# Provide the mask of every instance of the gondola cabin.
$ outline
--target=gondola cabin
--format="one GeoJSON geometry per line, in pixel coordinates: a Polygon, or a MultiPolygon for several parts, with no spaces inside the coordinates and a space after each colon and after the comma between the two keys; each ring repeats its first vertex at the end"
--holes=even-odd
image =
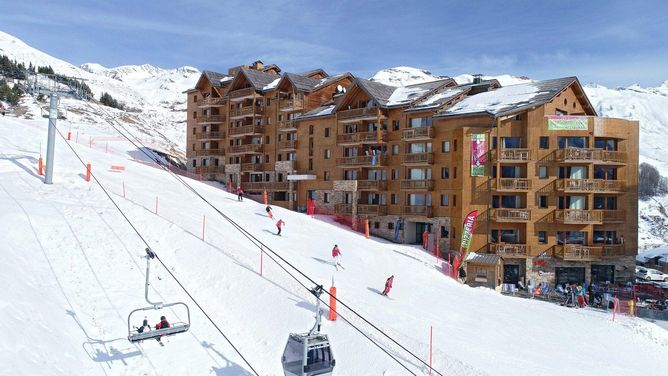
{"type": "Polygon", "coordinates": [[[332,375],[335,364],[335,360],[332,351],[327,335],[317,333],[312,334],[290,334],[283,354],[282,361],[285,376],[304,376],[327,375],[332,375]]]}

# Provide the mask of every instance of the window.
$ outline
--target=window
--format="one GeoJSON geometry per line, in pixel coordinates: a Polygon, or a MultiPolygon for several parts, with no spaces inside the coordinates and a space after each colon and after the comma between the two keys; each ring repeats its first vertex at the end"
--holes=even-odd
{"type": "Polygon", "coordinates": [[[329,193],[324,193],[323,196],[323,202],[325,203],[329,203],[329,193]]]}
{"type": "Polygon", "coordinates": [[[557,243],[561,245],[566,244],[580,244],[582,245],[586,243],[586,232],[576,231],[557,231],[557,243]]]}
{"type": "Polygon", "coordinates": [[[392,222],[388,222],[387,226],[388,230],[393,230],[394,228],[394,223],[392,222]]]}
{"type": "Polygon", "coordinates": [[[614,282],[614,272],[615,268],[614,265],[591,265],[591,283],[607,283],[614,282]]]}
{"type": "Polygon", "coordinates": [[[604,231],[596,230],[598,231],[593,231],[592,237],[593,243],[600,244],[613,244],[617,241],[616,231],[604,231]]]}
{"type": "Polygon", "coordinates": [[[324,171],[324,178],[323,176],[324,181],[329,181],[330,179],[330,172],[328,171],[324,171]]]}
{"type": "Polygon", "coordinates": [[[455,195],[453,195],[452,204],[453,207],[456,207],[457,203],[457,196],[455,195]]]}
{"type": "Polygon", "coordinates": [[[270,136],[266,136],[265,140],[265,144],[270,144],[270,136]]]}
{"type": "Polygon", "coordinates": [[[538,234],[538,242],[542,244],[546,244],[547,242],[547,238],[546,231],[539,231],[538,234]]]}
{"type": "Polygon", "coordinates": [[[539,197],[538,195],[538,207],[541,208],[547,208],[548,206],[548,196],[544,195],[540,195],[539,197]]]}
{"type": "Polygon", "coordinates": [[[558,146],[561,150],[561,148],[588,148],[588,137],[558,137],[558,146]]]}
{"type": "Polygon", "coordinates": [[[457,167],[455,167],[457,166],[453,167],[453,179],[456,179],[457,177],[457,167]]]}
{"type": "Polygon", "coordinates": [[[195,148],[196,144],[192,144],[192,151],[195,151],[195,148]]]}
{"type": "Polygon", "coordinates": [[[270,157],[269,155],[265,155],[265,163],[270,163],[270,157]]]}
{"type": "Polygon", "coordinates": [[[449,206],[449,197],[446,193],[445,195],[441,195],[441,206],[449,206]]]}
{"type": "Polygon", "coordinates": [[[594,179],[613,180],[617,180],[617,169],[613,167],[609,167],[595,166],[594,169],[594,179]]]}
{"type": "Polygon", "coordinates": [[[398,155],[399,153],[399,145],[397,144],[393,145],[392,146],[392,155],[398,155]]]}
{"type": "Polygon", "coordinates": [[[329,149],[325,149],[324,152],[324,159],[330,159],[331,157],[331,150],[329,149]]]}
{"type": "Polygon", "coordinates": [[[457,140],[455,140],[457,139],[453,140],[453,151],[457,151],[457,140]]]}
{"type": "Polygon", "coordinates": [[[308,165],[309,163],[309,168],[308,168],[311,172],[313,169],[313,159],[309,159],[308,165]]]}
{"type": "Polygon", "coordinates": [[[514,121],[518,121],[521,120],[521,116],[522,115],[518,114],[514,116],[513,119],[514,121]]]}
{"type": "Polygon", "coordinates": [[[395,194],[391,194],[391,204],[395,205],[398,204],[398,196],[395,194]]]}
{"type": "Polygon", "coordinates": [[[309,125],[309,135],[313,135],[314,133],[314,125],[309,125]]]}
{"type": "Polygon", "coordinates": [[[539,166],[539,178],[544,179],[548,178],[548,171],[547,166],[539,166]]]}
{"type": "Polygon", "coordinates": [[[193,102],[197,102],[198,98],[197,95],[194,95],[193,98],[193,102]]]}
{"type": "Polygon", "coordinates": [[[283,115],[281,114],[278,115],[278,120],[279,122],[283,120],[283,115]]]}
{"type": "Polygon", "coordinates": [[[540,148],[543,149],[549,149],[549,137],[547,136],[541,136],[540,139],[540,148]]]}
{"type": "Polygon", "coordinates": [[[456,229],[453,225],[452,229],[451,234],[452,232],[452,239],[455,239],[456,237],[456,229]]]}
{"type": "Polygon", "coordinates": [[[398,175],[398,170],[396,169],[392,169],[392,174],[391,172],[392,178],[393,180],[397,180],[399,178],[398,175]]]}
{"type": "Polygon", "coordinates": [[[193,112],[192,115],[192,116],[195,120],[197,117],[197,112],[193,112]]]}
{"type": "Polygon", "coordinates": [[[282,154],[278,153],[280,154],[277,154],[277,161],[282,161],[282,154]]]}
{"type": "Polygon", "coordinates": [[[380,225],[380,223],[376,221],[375,223],[374,221],[374,229],[379,229],[380,225]]]}
{"type": "Polygon", "coordinates": [[[432,126],[432,118],[430,117],[423,117],[421,118],[414,118],[410,120],[410,127],[412,128],[425,127],[432,126]]]}
{"type": "Polygon", "coordinates": [[[502,140],[501,138],[503,148],[521,148],[521,138],[519,137],[502,137],[502,140]]]}
{"type": "Polygon", "coordinates": [[[491,232],[491,243],[497,243],[501,242],[504,243],[519,243],[519,231],[515,229],[492,229],[491,232]]]}
{"type": "Polygon", "coordinates": [[[442,167],[441,170],[441,178],[444,179],[449,179],[449,168],[447,167],[442,167]]]}
{"type": "Polygon", "coordinates": [[[448,141],[443,141],[442,144],[442,152],[450,152],[450,142],[448,141]]]}
{"type": "Polygon", "coordinates": [[[192,162],[192,167],[197,167],[196,159],[193,159],[192,162]]]}
{"type": "Polygon", "coordinates": [[[400,124],[399,120],[393,120],[392,123],[392,130],[394,131],[398,131],[400,128],[400,124]]]}
{"type": "Polygon", "coordinates": [[[324,132],[325,136],[326,137],[330,137],[331,135],[331,128],[325,128],[324,132]]]}
{"type": "Polygon", "coordinates": [[[266,105],[268,108],[271,104],[271,98],[267,98],[266,101],[266,105]]]}

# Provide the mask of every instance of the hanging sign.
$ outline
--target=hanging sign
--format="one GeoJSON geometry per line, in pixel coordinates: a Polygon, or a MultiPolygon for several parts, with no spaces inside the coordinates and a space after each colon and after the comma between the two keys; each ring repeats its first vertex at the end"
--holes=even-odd
{"type": "Polygon", "coordinates": [[[557,130],[588,130],[588,118],[584,116],[571,116],[549,115],[551,116],[546,116],[548,129],[552,131],[557,130]]]}
{"type": "Polygon", "coordinates": [[[471,176],[485,176],[486,153],[486,149],[485,134],[471,134],[471,176]]]}

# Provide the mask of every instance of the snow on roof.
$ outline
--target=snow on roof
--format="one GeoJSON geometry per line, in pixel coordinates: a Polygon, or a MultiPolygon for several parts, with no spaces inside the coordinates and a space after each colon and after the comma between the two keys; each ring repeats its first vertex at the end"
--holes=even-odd
{"type": "Polygon", "coordinates": [[[268,90],[275,89],[277,86],[281,78],[280,76],[279,78],[277,78],[273,81],[267,85],[266,85],[261,89],[264,90],[268,90]]]}
{"type": "Polygon", "coordinates": [[[486,265],[496,265],[499,261],[501,257],[497,254],[479,254],[474,252],[470,252],[467,256],[466,261],[467,262],[486,265]]]}
{"type": "Polygon", "coordinates": [[[411,108],[406,111],[420,111],[424,110],[437,108],[454,97],[459,95],[469,88],[462,87],[453,87],[434,94],[427,97],[422,101],[417,103],[411,108]]]}
{"type": "Polygon", "coordinates": [[[396,89],[389,98],[387,105],[390,106],[398,106],[410,103],[428,92],[429,90],[423,87],[417,86],[404,86],[396,89]]]}
{"type": "Polygon", "coordinates": [[[527,106],[542,104],[548,101],[555,95],[561,91],[575,80],[574,76],[558,79],[532,82],[508,86],[491,91],[469,96],[460,102],[445,110],[440,112],[438,116],[451,116],[480,113],[488,113],[495,116],[502,115],[527,106]]]}
{"type": "Polygon", "coordinates": [[[659,247],[655,248],[649,249],[640,253],[636,256],[636,260],[640,262],[645,262],[649,260],[657,257],[660,259],[668,260],[668,247],[659,247]]]}
{"type": "Polygon", "coordinates": [[[221,84],[228,81],[232,81],[234,78],[234,76],[227,76],[223,78],[219,81],[221,84]]]}
{"type": "Polygon", "coordinates": [[[333,105],[329,105],[318,107],[296,118],[298,120],[302,119],[313,118],[323,116],[332,115],[336,106],[337,105],[331,104],[333,105]]]}

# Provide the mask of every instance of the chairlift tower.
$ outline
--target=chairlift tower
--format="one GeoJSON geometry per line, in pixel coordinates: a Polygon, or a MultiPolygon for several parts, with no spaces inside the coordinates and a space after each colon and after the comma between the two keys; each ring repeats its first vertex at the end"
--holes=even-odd
{"type": "Polygon", "coordinates": [[[47,184],[52,184],[54,159],[56,127],[56,123],[58,116],[58,110],[57,106],[58,102],[58,95],[56,91],[51,91],[50,96],[49,119],[48,128],[46,160],[46,167],[44,183],[47,184]]]}

